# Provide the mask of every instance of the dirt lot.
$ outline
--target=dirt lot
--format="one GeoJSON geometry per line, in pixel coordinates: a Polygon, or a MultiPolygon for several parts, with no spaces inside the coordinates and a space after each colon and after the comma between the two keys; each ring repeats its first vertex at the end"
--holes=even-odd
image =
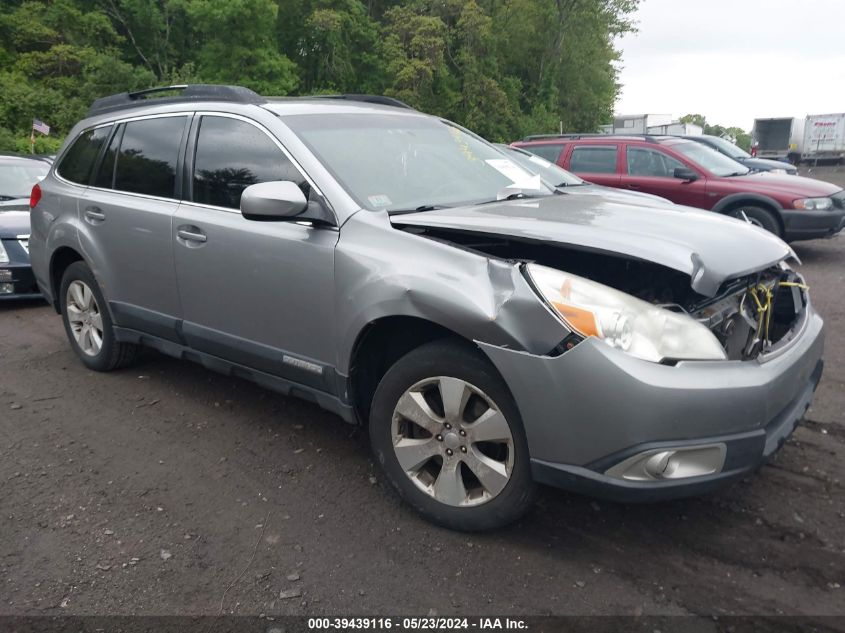
{"type": "MultiPolygon", "coordinates": [[[[518,525],[492,535],[468,536],[435,528],[414,516],[377,480],[364,435],[317,407],[150,352],[134,368],[108,375],[86,371],[72,355],[58,317],[42,303],[0,306],[0,614],[306,614],[438,613],[443,614],[845,614],[845,505],[843,499],[845,432],[845,238],[799,244],[796,248],[828,332],[825,376],[807,420],[770,465],[733,488],[706,498],[648,506],[615,505],[545,489],[534,511],[518,525]]],[[[813,174],[845,183],[842,168],[817,169],[813,174]]]]}

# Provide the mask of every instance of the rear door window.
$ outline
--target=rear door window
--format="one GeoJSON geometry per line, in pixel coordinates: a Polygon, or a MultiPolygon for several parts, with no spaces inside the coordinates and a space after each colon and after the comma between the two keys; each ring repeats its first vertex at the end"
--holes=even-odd
{"type": "Polygon", "coordinates": [[[77,184],[88,186],[94,165],[102,147],[108,137],[111,130],[111,125],[101,127],[88,130],[79,135],[64,155],[57,169],[57,173],[64,179],[77,184]]]}
{"type": "Polygon", "coordinates": [[[604,173],[611,174],[616,173],[617,155],[617,146],[613,145],[604,145],[600,146],[576,146],[573,150],[570,159],[569,170],[578,173],[604,173]]]}
{"type": "Polygon", "coordinates": [[[125,124],[116,161],[114,188],[118,190],[166,198],[176,198],[175,189],[177,160],[183,134],[187,120],[187,116],[174,116],[130,121],[125,124]]]}
{"type": "Polygon", "coordinates": [[[253,184],[272,181],[292,181],[299,185],[307,199],[311,187],[300,172],[267,134],[252,124],[237,119],[208,115],[203,117],[200,125],[195,154],[193,180],[193,201],[197,203],[239,210],[241,195],[244,189],[253,184]]]}
{"type": "Polygon", "coordinates": [[[557,163],[564,146],[563,144],[537,144],[523,146],[522,149],[526,150],[552,163],[557,163]]]}

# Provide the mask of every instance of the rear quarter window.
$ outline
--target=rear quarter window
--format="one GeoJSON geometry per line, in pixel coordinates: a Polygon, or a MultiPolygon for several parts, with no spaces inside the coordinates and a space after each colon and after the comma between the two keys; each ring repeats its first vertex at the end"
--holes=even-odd
{"type": "Polygon", "coordinates": [[[94,165],[102,147],[109,135],[112,126],[106,126],[88,130],[79,135],[64,155],[57,169],[57,173],[64,179],[77,184],[88,185],[94,165]]]}
{"type": "Polygon", "coordinates": [[[605,173],[609,174],[616,173],[617,155],[617,146],[606,145],[608,146],[578,146],[573,149],[570,159],[570,165],[569,169],[574,172],[595,173],[605,173]]]}

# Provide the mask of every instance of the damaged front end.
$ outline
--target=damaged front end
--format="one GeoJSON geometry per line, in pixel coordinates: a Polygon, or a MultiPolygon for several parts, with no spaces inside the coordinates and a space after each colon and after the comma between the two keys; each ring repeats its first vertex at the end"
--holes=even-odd
{"type": "Polygon", "coordinates": [[[430,227],[408,226],[404,230],[467,250],[520,265],[535,289],[574,332],[549,354],[561,354],[591,336],[644,359],[669,364],[682,360],[762,360],[785,346],[797,335],[808,304],[807,288],[802,278],[788,267],[785,261],[723,282],[711,297],[694,291],[690,275],[661,264],[617,254],[602,253],[556,243],[544,243],[501,236],[430,227]],[[620,292],[599,298],[603,286],[620,292]],[[701,334],[704,328],[716,338],[701,334]],[[636,299],[636,303],[625,300],[625,295],[636,299]]]}
{"type": "Polygon", "coordinates": [[[807,292],[808,287],[801,276],[783,262],[779,265],[725,284],[724,291],[716,298],[705,300],[689,306],[687,313],[713,332],[725,349],[728,359],[735,360],[764,359],[784,348],[798,333],[805,317],[809,300],[807,292]]]}

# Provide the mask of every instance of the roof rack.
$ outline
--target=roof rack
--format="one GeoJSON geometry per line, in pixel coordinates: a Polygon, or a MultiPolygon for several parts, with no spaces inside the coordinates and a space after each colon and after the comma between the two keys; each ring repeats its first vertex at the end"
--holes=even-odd
{"type": "Polygon", "coordinates": [[[402,108],[414,110],[411,106],[397,99],[390,97],[378,95],[358,94],[340,94],[338,95],[315,95],[315,97],[355,101],[402,108]]]}
{"type": "Polygon", "coordinates": [[[133,92],[126,92],[101,98],[94,101],[88,111],[87,116],[91,116],[108,112],[153,104],[211,101],[222,101],[251,104],[265,103],[266,99],[249,89],[239,86],[204,84],[183,84],[152,88],[133,92]],[[154,96],[164,92],[164,96],[154,96]]]}
{"type": "Polygon", "coordinates": [[[524,141],[561,139],[576,140],[587,138],[641,138],[649,142],[657,142],[657,137],[663,135],[639,134],[614,134],[592,133],[575,133],[571,134],[555,134],[533,135],[527,136],[520,140],[524,141]]]}

